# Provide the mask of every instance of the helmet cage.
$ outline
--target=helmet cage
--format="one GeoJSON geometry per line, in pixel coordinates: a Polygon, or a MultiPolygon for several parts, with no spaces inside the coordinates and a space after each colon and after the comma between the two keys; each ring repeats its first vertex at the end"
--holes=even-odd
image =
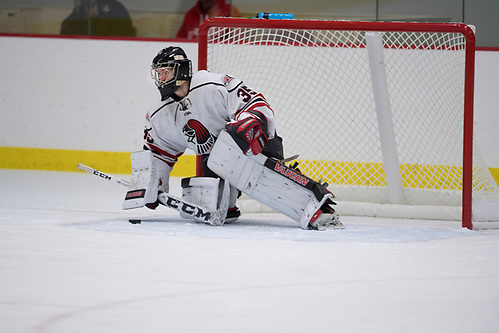
{"type": "Polygon", "coordinates": [[[163,88],[176,81],[177,81],[179,70],[180,64],[176,62],[172,62],[165,64],[153,65],[151,69],[151,76],[155,83],[158,88],[163,88]],[[172,74],[165,80],[164,78],[166,75],[164,71],[167,71],[172,74]]]}

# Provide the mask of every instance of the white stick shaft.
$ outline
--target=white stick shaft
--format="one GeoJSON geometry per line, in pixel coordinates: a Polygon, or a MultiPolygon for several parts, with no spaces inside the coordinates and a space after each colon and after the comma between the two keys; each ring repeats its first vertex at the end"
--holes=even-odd
{"type": "Polygon", "coordinates": [[[92,168],[81,163],[79,163],[77,167],[80,170],[93,174],[102,178],[102,179],[112,181],[124,186],[129,186],[129,182],[125,180],[115,177],[100,171],[92,168]]]}

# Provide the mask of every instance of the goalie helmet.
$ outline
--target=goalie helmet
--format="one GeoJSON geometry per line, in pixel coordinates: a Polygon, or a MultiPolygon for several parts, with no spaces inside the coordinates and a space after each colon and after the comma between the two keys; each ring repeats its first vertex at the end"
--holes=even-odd
{"type": "Polygon", "coordinates": [[[192,77],[192,63],[187,57],[183,49],[179,47],[166,47],[157,54],[153,60],[151,68],[151,75],[162,96],[162,100],[165,100],[173,94],[184,82],[192,77]]]}

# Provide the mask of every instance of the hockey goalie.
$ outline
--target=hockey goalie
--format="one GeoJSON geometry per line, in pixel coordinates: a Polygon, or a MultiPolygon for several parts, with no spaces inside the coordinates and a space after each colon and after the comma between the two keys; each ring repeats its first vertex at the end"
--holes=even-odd
{"type": "MultiPolygon", "coordinates": [[[[235,221],[242,214],[237,207],[237,199],[241,192],[298,222],[303,229],[342,228],[337,212],[333,208],[332,193],[327,189],[327,185],[319,183],[302,174],[298,169],[287,166],[282,162],[284,158],[282,140],[276,133],[274,112],[263,95],[244,84],[240,79],[224,74],[216,74],[205,71],[192,72],[192,64],[181,47],[165,47],[155,56],[152,63],[151,74],[160,93],[146,115],[143,151],[132,153],[132,178],[123,205],[124,209],[144,207],[155,209],[162,202],[162,193],[168,193],[170,172],[180,156],[189,148],[201,157],[203,177],[182,178],[182,200],[192,206],[204,207],[211,211],[220,210],[221,206],[226,210],[221,221],[215,224],[220,225],[227,221],[235,221]]],[[[201,219],[186,209],[181,215],[186,218],[201,219]]]]}

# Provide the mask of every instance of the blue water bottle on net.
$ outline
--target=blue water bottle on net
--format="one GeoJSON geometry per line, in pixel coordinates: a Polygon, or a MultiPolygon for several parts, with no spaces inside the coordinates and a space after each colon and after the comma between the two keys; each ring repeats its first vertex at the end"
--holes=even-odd
{"type": "Polygon", "coordinates": [[[273,13],[261,12],[263,13],[258,13],[255,17],[255,18],[272,19],[294,19],[294,14],[290,13],[273,13]]]}

